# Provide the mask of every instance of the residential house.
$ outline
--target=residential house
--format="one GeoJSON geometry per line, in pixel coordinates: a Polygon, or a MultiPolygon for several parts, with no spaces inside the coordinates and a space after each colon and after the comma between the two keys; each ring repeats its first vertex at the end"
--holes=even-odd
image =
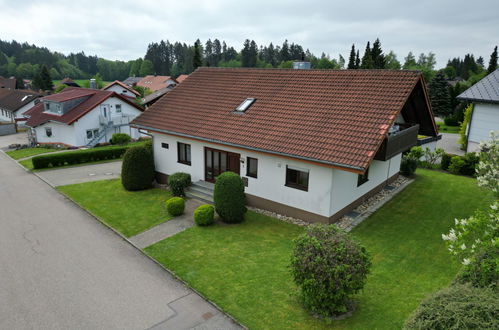
{"type": "Polygon", "coordinates": [[[132,88],[117,80],[115,80],[115,81],[102,88],[102,90],[114,91],[115,92],[129,98],[133,100],[134,99],[139,96],[140,96],[140,93],[136,91],[132,88]]]}
{"type": "Polygon", "coordinates": [[[158,100],[164,95],[169,92],[173,89],[174,85],[170,85],[169,87],[166,87],[156,91],[148,95],[141,99],[141,105],[145,107],[146,109],[156,102],[158,100]]]}
{"type": "Polygon", "coordinates": [[[103,90],[67,87],[59,93],[43,97],[39,103],[25,113],[28,118],[26,125],[30,127],[29,136],[32,143],[49,144],[61,144],[80,147],[85,146],[91,147],[101,142],[109,142],[113,133],[126,133],[136,140],[140,135],[138,129],[129,127],[129,122],[144,110],[128,98],[116,92],[103,90]]]}
{"type": "Polygon", "coordinates": [[[136,86],[139,81],[143,79],[143,77],[129,77],[123,81],[124,84],[130,87],[132,87],[136,86]]]}
{"type": "Polygon", "coordinates": [[[148,75],[140,80],[137,84],[137,86],[148,88],[153,92],[173,85],[177,84],[177,81],[169,76],[164,76],[148,75]]]}
{"type": "Polygon", "coordinates": [[[10,78],[5,78],[1,76],[0,77],[0,89],[15,89],[16,85],[16,79],[12,77],[10,78]]]}
{"type": "Polygon", "coordinates": [[[429,136],[438,136],[421,72],[397,70],[309,70],[230,68],[203,68],[198,69],[131,123],[133,127],[147,130],[152,136],[158,182],[164,182],[171,173],[186,172],[191,174],[195,191],[208,190],[221,172],[232,171],[243,177],[248,205],[313,222],[333,222],[394,180],[398,175],[403,151],[416,144],[418,134],[429,136]]]}
{"type": "Polygon", "coordinates": [[[17,122],[21,124],[27,119],[23,116],[26,111],[34,106],[36,101],[41,97],[41,94],[33,91],[28,90],[8,89],[0,89],[0,121],[5,122],[17,122]]]}
{"type": "Polygon", "coordinates": [[[467,147],[465,152],[474,152],[478,150],[480,141],[488,140],[490,131],[495,131],[499,130],[499,69],[497,69],[485,77],[458,96],[458,99],[473,103],[473,108],[471,118],[466,130],[467,147]]]}

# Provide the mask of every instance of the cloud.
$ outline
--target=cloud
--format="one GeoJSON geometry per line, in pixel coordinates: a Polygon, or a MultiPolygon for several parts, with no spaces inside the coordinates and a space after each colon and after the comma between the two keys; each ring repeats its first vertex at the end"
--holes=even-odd
{"type": "Polygon", "coordinates": [[[260,1],[242,2],[223,0],[197,1],[190,0],[174,1],[141,0],[66,2],[52,0],[15,2],[0,0],[0,15],[1,39],[8,40],[27,41],[65,54],[82,50],[89,54],[96,54],[104,58],[126,60],[143,56],[149,43],[163,39],[192,43],[198,38],[204,40],[218,38],[239,49],[246,38],[253,39],[259,44],[275,43],[280,44],[286,39],[298,43],[318,55],[323,51],[336,58],[340,53],[347,58],[352,42],[363,52],[366,42],[380,37],[384,51],[394,50],[401,60],[410,50],[416,54],[433,51],[437,56],[438,66],[444,66],[448,59],[469,53],[484,57],[487,62],[492,49],[499,41],[494,31],[499,31],[499,21],[495,17],[499,9],[499,2],[492,0],[481,1],[480,8],[475,1],[371,1],[361,0],[356,2],[346,1],[260,1]]]}

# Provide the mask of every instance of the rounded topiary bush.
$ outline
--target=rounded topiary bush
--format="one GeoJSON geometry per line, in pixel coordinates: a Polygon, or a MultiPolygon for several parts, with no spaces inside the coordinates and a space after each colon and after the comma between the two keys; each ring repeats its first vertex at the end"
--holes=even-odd
{"type": "Polygon", "coordinates": [[[197,208],[194,212],[194,220],[197,225],[202,226],[206,226],[210,225],[214,223],[214,207],[211,205],[205,204],[207,205],[202,205],[197,208]]]}
{"type": "Polygon", "coordinates": [[[442,290],[426,298],[406,322],[405,329],[489,329],[499,329],[499,296],[492,289],[476,288],[469,285],[456,284],[442,290]]]}
{"type": "Polygon", "coordinates": [[[166,201],[166,207],[169,214],[173,216],[178,216],[183,214],[185,209],[185,202],[183,198],[179,197],[172,197],[166,201]]]}
{"type": "Polygon", "coordinates": [[[155,170],[153,157],[151,152],[146,148],[141,146],[137,146],[128,149],[125,153],[123,159],[121,175],[121,178],[123,186],[126,190],[133,191],[146,189],[151,187],[154,179],[154,170],[155,170]]]}
{"type": "Polygon", "coordinates": [[[110,139],[111,144],[126,144],[130,142],[131,140],[131,136],[125,133],[114,133],[112,136],[111,141],[110,139]]]}
{"type": "Polygon", "coordinates": [[[245,203],[244,184],[241,178],[238,174],[231,172],[224,172],[217,177],[214,189],[214,199],[215,209],[221,218],[223,222],[230,223],[239,223],[243,221],[246,210],[245,203]]]}
{"type": "Polygon", "coordinates": [[[174,196],[185,196],[185,194],[184,189],[188,187],[191,183],[191,178],[190,174],[181,172],[178,172],[173,174],[168,177],[168,184],[174,196]]]}
{"type": "Polygon", "coordinates": [[[315,224],[307,227],[306,233],[303,234],[294,241],[295,245],[291,262],[291,272],[295,282],[301,289],[301,298],[306,308],[316,315],[327,317],[331,317],[348,312],[351,304],[350,297],[363,288],[371,264],[368,252],[345,232],[334,225],[315,224]]]}
{"type": "Polygon", "coordinates": [[[496,290],[499,288],[499,247],[495,246],[489,246],[489,247],[481,251],[474,256],[467,265],[463,266],[463,267],[456,277],[455,283],[469,283],[475,287],[490,287],[496,290]]]}
{"type": "Polygon", "coordinates": [[[411,156],[403,156],[401,162],[400,172],[404,175],[407,176],[412,176],[415,172],[417,168],[418,164],[418,159],[411,156]]]}

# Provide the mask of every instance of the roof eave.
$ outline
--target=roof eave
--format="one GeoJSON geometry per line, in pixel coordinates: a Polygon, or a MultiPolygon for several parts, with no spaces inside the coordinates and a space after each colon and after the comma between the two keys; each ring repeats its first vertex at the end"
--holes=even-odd
{"type": "Polygon", "coordinates": [[[130,124],[131,127],[135,127],[141,129],[172,135],[184,137],[196,140],[219,144],[223,145],[255,151],[285,157],[294,158],[300,160],[326,165],[336,168],[360,174],[364,173],[366,169],[360,167],[344,164],[327,161],[284,153],[269,150],[241,145],[223,141],[195,136],[188,134],[180,133],[138,124],[132,121],[130,124]]]}

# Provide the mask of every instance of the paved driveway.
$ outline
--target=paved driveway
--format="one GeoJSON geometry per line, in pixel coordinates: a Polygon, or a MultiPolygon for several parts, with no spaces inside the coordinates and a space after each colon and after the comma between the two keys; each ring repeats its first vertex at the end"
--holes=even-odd
{"type": "Polygon", "coordinates": [[[459,142],[460,136],[459,134],[447,133],[441,133],[442,135],[442,139],[438,141],[436,147],[444,149],[446,153],[448,153],[456,155],[464,155],[464,150],[463,152],[460,148],[459,142]]]}
{"type": "Polygon", "coordinates": [[[22,132],[14,134],[1,136],[0,137],[0,149],[7,150],[8,146],[12,144],[26,144],[28,143],[28,139],[27,132],[22,132]]]}
{"type": "Polygon", "coordinates": [[[0,329],[150,329],[185,329],[195,327],[227,329],[238,327],[212,306],[173,278],[169,274],[130,245],[32,174],[25,171],[0,151],[0,329]]]}
{"type": "Polygon", "coordinates": [[[122,161],[115,161],[111,162],[91,165],[87,165],[51,170],[45,170],[37,172],[37,175],[41,177],[52,185],[56,186],[86,182],[117,178],[120,177],[122,161]]]}

